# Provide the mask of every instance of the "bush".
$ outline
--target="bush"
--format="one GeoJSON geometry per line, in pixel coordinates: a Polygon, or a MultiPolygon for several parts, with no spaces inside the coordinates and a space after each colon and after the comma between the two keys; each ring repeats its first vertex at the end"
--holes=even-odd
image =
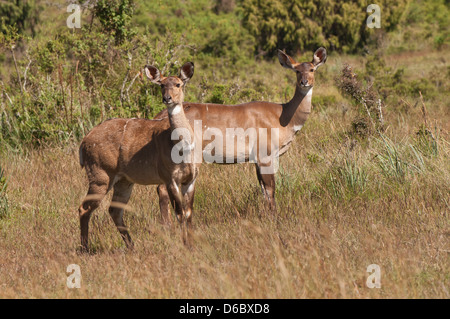
{"type": "Polygon", "coordinates": [[[234,5],[234,1],[230,0],[223,1],[203,0],[189,0],[181,2],[174,0],[165,1],[163,5],[156,1],[142,1],[137,1],[136,18],[137,25],[146,29],[156,40],[164,42],[167,35],[174,34],[182,34],[191,49],[198,53],[198,58],[203,60],[207,57],[221,58],[221,61],[233,64],[240,60],[251,57],[253,53],[254,39],[246,29],[241,26],[240,7],[234,5]]]}
{"type": "MultiPolygon", "coordinates": [[[[20,0],[12,0],[8,1],[4,1],[0,2],[0,24],[4,24],[10,26],[16,26],[21,34],[30,31],[33,37],[36,33],[36,27],[39,22],[39,15],[41,8],[37,5],[35,0],[30,0],[26,1],[20,0]]],[[[3,31],[0,27],[0,32],[3,31]]]]}
{"type": "Polygon", "coordinates": [[[381,99],[379,99],[378,94],[374,89],[372,85],[363,86],[363,84],[359,81],[357,76],[349,65],[344,65],[340,76],[335,79],[335,83],[342,94],[350,97],[356,107],[357,113],[358,115],[352,123],[353,133],[362,137],[366,137],[370,135],[375,131],[384,131],[382,112],[381,109],[381,99]]]}
{"type": "MultiPolygon", "coordinates": [[[[244,25],[256,39],[257,43],[255,50],[258,54],[276,55],[276,49],[285,49],[292,52],[296,52],[300,50],[314,50],[321,45],[331,50],[337,50],[343,52],[356,52],[366,43],[370,36],[376,30],[367,28],[366,21],[368,15],[365,9],[367,4],[358,0],[348,1],[332,0],[328,1],[312,0],[250,0],[242,2],[244,25]]],[[[392,30],[398,23],[407,1],[400,1],[387,0],[378,2],[381,8],[381,23],[386,31],[392,30]]]]}
{"type": "Polygon", "coordinates": [[[227,99],[226,94],[227,88],[228,90],[227,86],[223,85],[214,85],[210,98],[206,101],[210,103],[224,104],[227,99]]]}
{"type": "Polygon", "coordinates": [[[114,38],[116,44],[122,44],[126,38],[131,37],[135,34],[134,30],[130,28],[130,24],[134,11],[134,0],[98,0],[94,7],[93,12],[98,19],[102,27],[102,31],[111,34],[114,38]]]}
{"type": "MultiPolygon", "coordinates": [[[[133,1],[118,0],[113,3],[99,0],[92,9],[92,13],[97,17],[92,25],[84,24],[81,30],[58,29],[52,36],[24,40],[20,49],[26,52],[27,59],[23,59],[23,53],[18,52],[22,60],[17,59],[18,71],[14,70],[14,64],[10,63],[8,72],[19,77],[5,84],[0,75],[0,97],[8,97],[8,104],[0,115],[0,140],[15,150],[62,142],[72,138],[81,139],[91,127],[108,118],[115,117],[142,117],[151,118],[163,108],[160,97],[160,90],[145,79],[141,80],[140,71],[145,64],[156,64],[166,74],[176,74],[181,63],[177,57],[183,55],[183,59],[191,59],[190,50],[182,34],[166,34],[162,42],[157,35],[144,31],[137,35],[131,27],[131,16],[134,11],[133,1]],[[20,79],[25,77],[25,72],[28,80],[21,85],[20,79]]],[[[13,54],[15,44],[22,38],[16,27],[4,26],[5,33],[0,33],[0,44],[8,54],[13,54]]]]}

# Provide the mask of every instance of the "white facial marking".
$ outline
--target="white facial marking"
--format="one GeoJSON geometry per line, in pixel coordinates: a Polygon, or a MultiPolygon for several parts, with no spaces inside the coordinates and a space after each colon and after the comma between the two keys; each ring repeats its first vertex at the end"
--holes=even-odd
{"type": "Polygon", "coordinates": [[[300,130],[302,130],[300,129],[304,126],[302,125],[294,125],[294,131],[296,132],[300,130]]]}

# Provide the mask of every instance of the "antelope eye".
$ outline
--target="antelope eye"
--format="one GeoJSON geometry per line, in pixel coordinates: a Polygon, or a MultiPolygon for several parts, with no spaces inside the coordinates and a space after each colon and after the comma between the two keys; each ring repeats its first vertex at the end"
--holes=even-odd
{"type": "Polygon", "coordinates": [[[181,85],[182,84],[176,84],[176,86],[178,89],[181,85]]]}
{"type": "Polygon", "coordinates": [[[314,72],[314,69],[311,69],[310,72],[314,72]]]}

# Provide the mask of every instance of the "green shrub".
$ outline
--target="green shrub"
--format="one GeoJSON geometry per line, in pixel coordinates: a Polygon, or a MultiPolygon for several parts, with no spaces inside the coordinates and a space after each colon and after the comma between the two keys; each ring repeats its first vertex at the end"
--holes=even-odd
{"type": "MultiPolygon", "coordinates": [[[[311,0],[250,0],[242,2],[244,25],[256,39],[257,43],[255,52],[261,54],[276,55],[276,49],[285,49],[292,52],[296,52],[300,50],[316,50],[320,45],[329,49],[344,52],[354,52],[359,51],[375,31],[366,27],[366,20],[368,16],[365,9],[369,3],[360,0],[346,1],[333,0],[329,1],[311,0]]],[[[381,23],[384,29],[388,31],[393,29],[398,23],[407,1],[400,1],[386,0],[377,2],[381,8],[381,23]]]]}
{"type": "Polygon", "coordinates": [[[93,9],[93,12],[98,19],[102,27],[102,31],[111,34],[114,38],[116,44],[122,44],[127,37],[132,37],[137,32],[130,27],[130,23],[134,12],[134,0],[97,0],[93,9]]]}
{"type": "Polygon", "coordinates": [[[431,83],[429,79],[425,78],[420,78],[422,79],[412,80],[412,81],[408,83],[409,91],[408,93],[413,96],[417,96],[419,95],[418,91],[422,92],[423,96],[426,98],[432,98],[436,96],[437,92],[436,87],[431,83]]]}
{"type": "Polygon", "coordinates": [[[419,129],[416,134],[416,147],[420,152],[426,156],[432,156],[434,157],[439,155],[438,139],[439,137],[437,127],[434,134],[423,125],[419,129]]]}
{"type": "Polygon", "coordinates": [[[53,72],[57,67],[60,62],[64,59],[65,55],[65,50],[64,46],[60,41],[56,40],[49,40],[43,43],[42,43],[37,47],[32,49],[32,54],[36,59],[36,64],[40,69],[42,71],[49,74],[53,72]]]}
{"type": "Polygon", "coordinates": [[[222,1],[218,3],[212,0],[189,0],[185,1],[167,0],[162,4],[157,1],[149,1],[141,0],[136,2],[135,22],[139,27],[143,27],[156,39],[164,42],[167,35],[172,34],[183,34],[190,49],[198,53],[198,58],[204,60],[208,57],[221,58],[232,64],[244,58],[249,58],[253,56],[254,39],[246,29],[241,26],[240,7],[222,1]],[[221,8],[222,3],[226,6],[225,10],[215,8],[221,8]]]}
{"type": "MultiPolygon", "coordinates": [[[[11,0],[9,1],[4,1],[0,2],[0,15],[1,19],[5,25],[13,26],[17,26],[19,33],[24,33],[30,31],[33,36],[36,34],[36,28],[39,22],[39,16],[41,9],[41,7],[37,5],[35,0],[29,0],[25,1],[19,0],[11,0]]],[[[2,31],[0,27],[0,32],[2,31]]]]}
{"type": "Polygon", "coordinates": [[[354,73],[352,67],[348,65],[343,65],[340,76],[336,77],[335,82],[342,94],[351,98],[357,112],[356,118],[352,121],[352,133],[360,136],[361,137],[367,137],[375,132],[384,131],[384,126],[381,108],[382,103],[378,93],[371,84],[365,85],[358,79],[358,75],[354,73]]]}
{"type": "Polygon", "coordinates": [[[438,34],[434,39],[434,46],[439,50],[441,49],[446,41],[446,36],[443,34],[438,34]]]}
{"type": "Polygon", "coordinates": [[[223,104],[227,101],[226,92],[228,91],[228,87],[225,85],[220,84],[216,84],[213,88],[210,96],[207,101],[208,103],[212,103],[223,104]]]}

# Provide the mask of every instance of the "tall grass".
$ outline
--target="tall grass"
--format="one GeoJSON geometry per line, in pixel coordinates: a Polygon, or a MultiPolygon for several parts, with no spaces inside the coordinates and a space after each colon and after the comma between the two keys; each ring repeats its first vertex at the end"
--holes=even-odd
{"type": "Polygon", "coordinates": [[[3,169],[0,164],[0,219],[5,218],[8,216],[9,208],[7,194],[6,195],[7,187],[7,180],[3,169]]]}
{"type": "Polygon", "coordinates": [[[403,158],[403,154],[399,151],[399,146],[395,144],[386,136],[380,135],[382,137],[378,140],[381,145],[381,152],[376,155],[380,167],[383,173],[388,177],[392,177],[398,179],[399,181],[403,181],[407,175],[407,174],[412,173],[413,170],[417,170],[417,166],[414,165],[403,158]]]}
{"type": "Polygon", "coordinates": [[[352,196],[364,192],[368,183],[368,176],[367,169],[359,163],[354,160],[350,159],[344,159],[342,163],[333,167],[330,170],[327,177],[329,178],[330,185],[332,192],[335,197],[341,197],[347,195],[352,196]]]}
{"type": "MultiPolygon", "coordinates": [[[[313,142],[307,142],[306,135],[314,142],[324,135],[305,125],[304,135],[297,138],[287,156],[281,158],[277,197],[279,211],[273,215],[265,209],[253,167],[249,165],[220,166],[204,165],[197,182],[192,250],[183,246],[178,227],[170,230],[161,225],[155,187],[136,186],[124,218],[137,247],[128,253],[107,211],[111,195],[107,197],[92,218],[90,234],[95,255],[78,255],[79,227],[77,208],[87,189],[85,175],[79,166],[77,158],[77,145],[30,151],[28,155],[4,154],[0,157],[4,170],[9,176],[7,192],[9,201],[15,203],[7,216],[0,220],[0,253],[2,257],[0,279],[1,297],[71,297],[219,298],[448,298],[448,259],[446,255],[450,195],[445,191],[449,186],[448,155],[431,158],[429,164],[440,168],[436,171],[426,169],[420,174],[404,174],[408,184],[384,174],[371,154],[387,152],[386,145],[375,142],[360,147],[358,156],[346,155],[325,167],[308,161],[307,153],[317,152],[313,142]],[[67,264],[80,264],[82,275],[82,287],[76,290],[65,287],[67,264]],[[382,289],[369,289],[365,284],[367,266],[374,263],[380,265],[382,273],[382,289]],[[323,186],[323,176],[334,177],[332,187],[323,186]],[[385,185],[395,185],[386,190],[385,185]]],[[[320,157],[333,158],[340,148],[331,144],[319,152],[320,157]]],[[[399,160],[408,160],[408,144],[404,149],[394,143],[399,160]]],[[[450,150],[444,143],[441,153],[449,154],[450,150]]],[[[333,136],[339,132],[333,129],[326,135],[333,136]]]]}

